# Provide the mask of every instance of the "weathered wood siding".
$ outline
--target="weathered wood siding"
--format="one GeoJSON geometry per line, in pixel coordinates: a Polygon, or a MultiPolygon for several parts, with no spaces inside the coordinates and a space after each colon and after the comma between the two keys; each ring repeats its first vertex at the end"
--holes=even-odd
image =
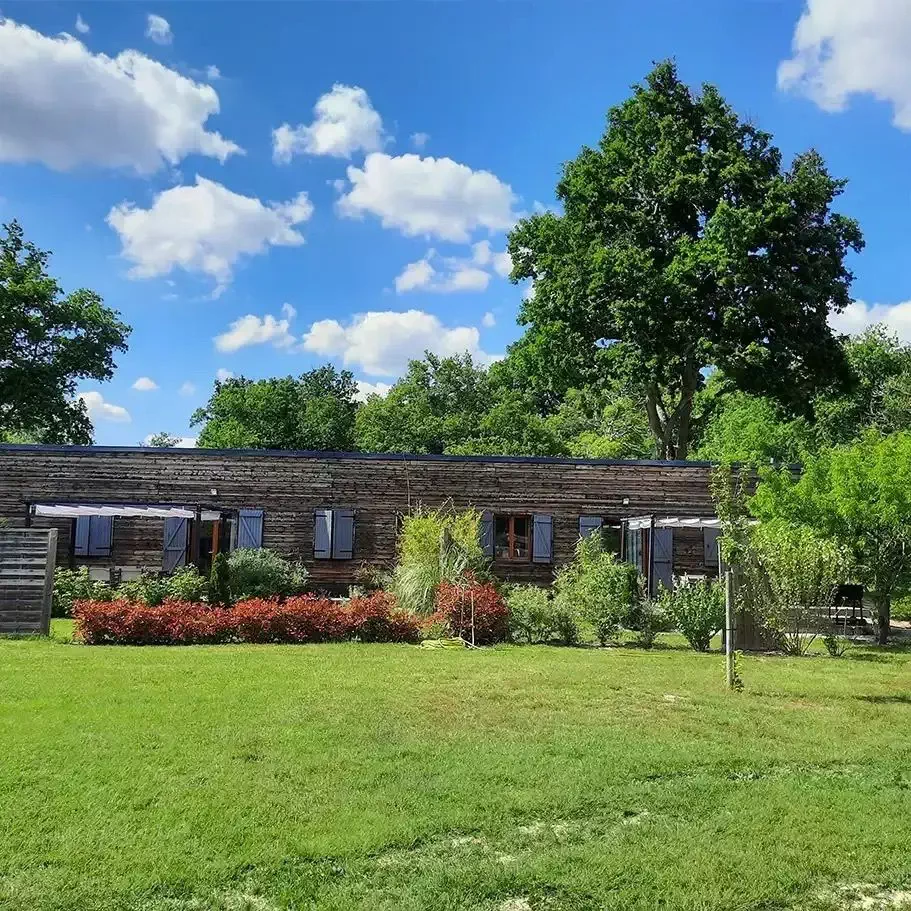
{"type": "Polygon", "coordinates": [[[52,583],[55,564],[56,532],[52,530],[13,528],[0,528],[0,635],[35,633],[48,634],[50,626],[52,583]]]}
{"type": "MultiPolygon", "coordinates": [[[[564,460],[421,458],[178,450],[0,446],[0,515],[12,525],[24,524],[26,502],[94,502],[204,504],[230,509],[249,507],[264,509],[263,545],[306,563],[316,584],[352,582],[360,564],[390,565],[394,559],[398,516],[419,504],[432,508],[450,501],[458,508],[470,507],[502,513],[552,515],[554,564],[497,562],[494,569],[502,578],[548,582],[556,567],[570,559],[577,539],[580,515],[599,515],[611,522],[642,514],[696,516],[714,513],[708,486],[710,467],[701,463],[595,462],[564,460]],[[313,560],[314,509],[350,508],[356,511],[354,558],[349,561],[313,560]]],[[[88,565],[161,569],[162,520],[115,518],[111,557],[79,558],[88,565]]],[[[71,521],[34,519],[34,524],[58,527],[60,563],[68,561],[71,521]]],[[[688,570],[701,572],[700,549],[677,543],[688,570]]],[[[677,534],[678,542],[689,541],[690,534],[677,534]]]]}

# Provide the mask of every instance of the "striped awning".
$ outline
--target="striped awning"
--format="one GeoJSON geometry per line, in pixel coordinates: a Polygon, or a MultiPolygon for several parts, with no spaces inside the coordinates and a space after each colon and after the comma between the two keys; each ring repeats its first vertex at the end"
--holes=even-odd
{"type": "MultiPolygon", "coordinates": [[[[118,504],[114,505],[75,504],[34,504],[34,515],[61,518],[74,518],[85,516],[135,517],[144,518],[196,518],[196,509],[183,506],[118,504]]],[[[204,509],[201,514],[203,521],[218,521],[222,516],[222,512],[217,510],[204,509]]]]}
{"type": "Polygon", "coordinates": [[[716,517],[657,517],[646,516],[626,519],[627,528],[631,530],[638,530],[651,527],[653,521],[656,528],[721,528],[721,521],[716,517]]]}

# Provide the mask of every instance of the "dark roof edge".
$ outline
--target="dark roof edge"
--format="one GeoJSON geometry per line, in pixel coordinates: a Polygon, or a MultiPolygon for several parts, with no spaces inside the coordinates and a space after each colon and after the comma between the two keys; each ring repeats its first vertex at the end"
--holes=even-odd
{"type": "Polygon", "coordinates": [[[554,457],[497,456],[351,452],[297,450],[176,448],[129,446],[90,446],[39,444],[19,444],[1,443],[0,454],[7,452],[48,452],[72,454],[111,453],[144,453],[150,455],[164,453],[189,457],[194,455],[236,457],[297,458],[380,461],[431,461],[450,462],[625,466],[700,468],[714,467],[715,463],[707,461],[598,459],[554,457]]]}

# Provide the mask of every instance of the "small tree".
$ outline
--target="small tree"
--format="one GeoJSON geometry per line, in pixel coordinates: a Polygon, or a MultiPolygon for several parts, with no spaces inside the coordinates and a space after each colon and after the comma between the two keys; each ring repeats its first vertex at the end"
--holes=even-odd
{"type": "Polygon", "coordinates": [[[762,579],[751,581],[759,586],[761,597],[760,617],[766,627],[779,637],[783,650],[793,656],[805,655],[816,636],[820,610],[832,606],[840,582],[847,574],[849,561],[844,548],[834,539],[824,537],[808,526],[794,525],[779,519],[764,523],[755,528],[752,538],[762,579]]]}
{"type": "Polygon", "coordinates": [[[823,536],[833,538],[852,553],[855,574],[871,594],[875,605],[878,641],[885,645],[889,636],[891,599],[911,582],[911,433],[897,433],[886,437],[872,431],[856,443],[832,448],[806,460],[799,478],[789,471],[771,472],[764,478],[750,504],[755,514],[764,519],[780,518],[815,529],[823,536]]]}
{"type": "Polygon", "coordinates": [[[714,580],[695,580],[689,581],[684,579],[674,591],[666,593],[662,599],[669,617],[684,636],[694,650],[703,652],[708,650],[713,637],[724,626],[725,614],[724,592],[722,586],[714,580]]]}

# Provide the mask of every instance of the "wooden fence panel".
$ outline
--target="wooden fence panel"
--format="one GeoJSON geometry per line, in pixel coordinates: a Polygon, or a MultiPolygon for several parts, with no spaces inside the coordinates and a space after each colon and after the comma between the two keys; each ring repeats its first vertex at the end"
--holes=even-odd
{"type": "Polygon", "coordinates": [[[0,635],[35,633],[49,635],[54,570],[56,561],[57,529],[0,528],[0,635]]]}

